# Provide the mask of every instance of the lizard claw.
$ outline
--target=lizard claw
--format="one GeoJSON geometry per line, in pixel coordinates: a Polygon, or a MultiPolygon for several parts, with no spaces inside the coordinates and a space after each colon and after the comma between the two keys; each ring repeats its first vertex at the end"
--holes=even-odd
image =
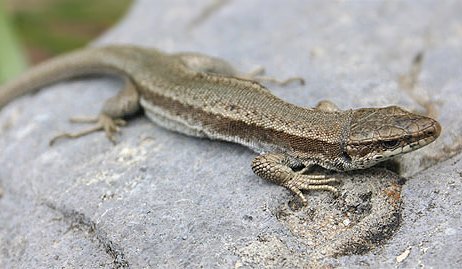
{"type": "Polygon", "coordinates": [[[71,123],[91,123],[95,125],[88,129],[75,133],[63,133],[58,135],[54,137],[50,140],[49,145],[52,146],[57,140],[65,138],[72,139],[81,137],[97,131],[104,131],[108,139],[114,144],[116,143],[115,134],[120,132],[120,127],[125,126],[127,122],[122,119],[113,119],[105,114],[101,114],[95,118],[71,118],[71,123]]]}
{"type": "Polygon", "coordinates": [[[285,183],[284,186],[297,195],[302,202],[305,207],[307,205],[307,201],[302,192],[302,190],[324,190],[329,191],[333,193],[335,197],[339,196],[340,192],[336,187],[329,185],[330,184],[340,183],[340,180],[336,178],[325,176],[327,175],[307,175],[296,173],[294,177],[285,183]]]}

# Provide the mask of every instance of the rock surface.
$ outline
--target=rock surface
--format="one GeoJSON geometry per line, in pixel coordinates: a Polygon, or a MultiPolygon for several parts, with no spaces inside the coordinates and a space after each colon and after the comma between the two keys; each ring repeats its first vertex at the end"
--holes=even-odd
{"type": "Polygon", "coordinates": [[[303,268],[329,265],[342,268],[359,267],[460,267],[462,243],[462,108],[460,104],[462,79],[462,5],[460,1],[445,1],[436,5],[431,1],[350,1],[233,1],[139,0],[120,23],[92,45],[125,43],[156,47],[170,52],[197,51],[226,59],[245,72],[263,65],[271,77],[302,76],[308,84],[284,88],[268,85],[272,92],[289,102],[305,106],[313,106],[322,99],[332,100],[342,109],[393,104],[434,116],[443,126],[442,136],[428,147],[400,158],[391,171],[381,168],[345,174],[340,198],[334,199],[329,193],[315,193],[308,195],[310,206],[300,209],[290,193],[253,175],[249,165],[255,153],[238,145],[189,137],[167,131],[141,117],[130,122],[114,147],[101,133],[48,147],[48,140],[59,132],[80,127],[70,125],[66,119],[74,115],[96,114],[105,98],[112,96],[121,85],[119,80],[106,77],[62,82],[36,94],[18,99],[0,112],[0,268],[147,268],[232,268],[303,268]]]}

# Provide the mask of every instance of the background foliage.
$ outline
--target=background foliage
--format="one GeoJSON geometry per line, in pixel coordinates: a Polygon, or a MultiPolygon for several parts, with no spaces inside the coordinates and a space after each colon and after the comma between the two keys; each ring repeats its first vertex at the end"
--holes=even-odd
{"type": "Polygon", "coordinates": [[[0,83],[13,77],[24,70],[28,64],[34,64],[53,56],[83,46],[112,25],[125,13],[132,1],[127,0],[24,0],[0,0],[0,83]]]}

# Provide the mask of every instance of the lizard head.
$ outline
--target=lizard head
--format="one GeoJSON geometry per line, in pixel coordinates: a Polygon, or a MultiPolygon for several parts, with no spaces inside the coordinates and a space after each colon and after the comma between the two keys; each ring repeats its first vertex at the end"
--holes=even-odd
{"type": "Polygon", "coordinates": [[[438,122],[430,118],[411,113],[395,106],[381,108],[369,108],[353,110],[348,141],[346,145],[344,154],[346,159],[351,159],[349,167],[353,169],[370,167],[377,163],[391,158],[420,148],[434,141],[439,135],[441,131],[441,127],[438,122]]]}

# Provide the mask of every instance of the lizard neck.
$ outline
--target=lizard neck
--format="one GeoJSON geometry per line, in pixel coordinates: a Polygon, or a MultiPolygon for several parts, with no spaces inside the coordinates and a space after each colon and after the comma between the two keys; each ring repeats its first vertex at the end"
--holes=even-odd
{"type": "Polygon", "coordinates": [[[306,165],[315,164],[327,169],[339,171],[351,170],[351,160],[349,156],[345,154],[345,149],[347,145],[350,133],[352,114],[352,110],[333,112],[328,112],[309,109],[305,109],[308,117],[311,121],[302,122],[300,128],[304,131],[300,133],[299,137],[295,137],[290,140],[292,147],[288,147],[285,153],[294,158],[299,160],[306,165]]]}

